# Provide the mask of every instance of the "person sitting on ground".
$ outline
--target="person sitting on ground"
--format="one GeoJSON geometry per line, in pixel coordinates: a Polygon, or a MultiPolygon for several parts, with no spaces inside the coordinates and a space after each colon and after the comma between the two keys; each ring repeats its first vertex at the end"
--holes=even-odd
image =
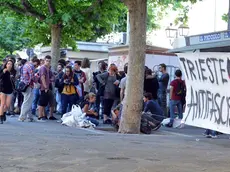
{"type": "Polygon", "coordinates": [[[98,116],[98,109],[96,107],[96,95],[93,93],[89,93],[89,94],[85,96],[85,100],[82,105],[82,110],[84,114],[85,112],[87,119],[88,120],[97,126],[99,125],[99,121],[97,120],[98,116]]]}
{"type": "Polygon", "coordinates": [[[111,112],[112,116],[112,123],[114,127],[115,127],[118,131],[120,122],[121,116],[121,115],[123,104],[121,103],[115,107],[111,112]]]}
{"type": "Polygon", "coordinates": [[[153,100],[152,94],[147,92],[147,93],[144,94],[144,98],[143,99],[145,104],[144,109],[144,113],[151,113],[151,117],[155,120],[157,128],[159,125],[160,127],[162,120],[163,122],[164,116],[163,111],[160,106],[156,100],[153,100]]]}

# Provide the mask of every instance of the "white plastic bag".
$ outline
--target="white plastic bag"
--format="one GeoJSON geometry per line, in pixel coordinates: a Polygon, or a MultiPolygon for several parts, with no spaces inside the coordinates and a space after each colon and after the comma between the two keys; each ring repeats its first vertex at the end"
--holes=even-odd
{"type": "Polygon", "coordinates": [[[170,122],[170,118],[165,118],[167,119],[165,119],[160,123],[164,126],[166,125],[170,122]]]}
{"type": "Polygon", "coordinates": [[[181,119],[176,118],[175,120],[174,118],[173,127],[174,128],[181,128],[181,119]]]}
{"type": "Polygon", "coordinates": [[[61,117],[62,123],[62,124],[68,126],[73,127],[77,127],[78,125],[77,116],[83,115],[82,114],[82,112],[80,107],[75,105],[73,105],[71,111],[63,115],[62,119],[61,117]]]}
{"type": "MultiPolygon", "coordinates": [[[[181,119],[175,118],[173,124],[173,128],[180,128],[184,127],[184,124],[181,119]]],[[[170,118],[167,118],[163,120],[161,124],[164,126],[168,124],[170,122],[170,118]]]]}
{"type": "Polygon", "coordinates": [[[62,124],[65,125],[72,127],[85,127],[83,128],[95,127],[95,125],[86,119],[85,115],[82,111],[79,105],[73,105],[71,111],[68,113],[64,114],[61,120],[63,121],[62,124]]]}

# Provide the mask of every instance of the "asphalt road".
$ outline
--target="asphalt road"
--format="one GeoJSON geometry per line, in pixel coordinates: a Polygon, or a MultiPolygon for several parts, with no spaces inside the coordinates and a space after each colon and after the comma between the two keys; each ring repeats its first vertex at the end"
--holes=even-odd
{"type": "Polygon", "coordinates": [[[95,172],[164,172],[190,172],[199,171],[215,172],[219,171],[224,172],[229,172],[230,166],[229,162],[230,152],[229,150],[230,146],[228,136],[222,135],[217,139],[207,139],[202,136],[203,129],[199,129],[188,126],[182,129],[170,129],[162,127],[160,130],[150,135],[125,135],[97,130],[73,128],[63,126],[53,121],[48,121],[44,123],[34,122],[36,123],[18,122],[16,118],[10,118],[7,123],[0,125],[0,172],[95,172]]]}

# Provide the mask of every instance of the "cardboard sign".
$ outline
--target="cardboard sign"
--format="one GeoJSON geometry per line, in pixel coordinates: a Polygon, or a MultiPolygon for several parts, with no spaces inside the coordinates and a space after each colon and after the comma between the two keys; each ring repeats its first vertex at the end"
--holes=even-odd
{"type": "Polygon", "coordinates": [[[178,54],[180,65],[184,75],[186,84],[187,91],[186,102],[186,109],[183,118],[186,124],[203,128],[215,130],[223,133],[230,134],[230,53],[184,53],[182,54],[178,54]]]}

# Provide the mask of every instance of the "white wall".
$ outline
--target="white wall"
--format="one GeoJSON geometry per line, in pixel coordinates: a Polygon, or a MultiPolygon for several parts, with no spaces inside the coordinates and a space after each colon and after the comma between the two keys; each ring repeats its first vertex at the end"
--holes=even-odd
{"type": "MultiPolygon", "coordinates": [[[[178,68],[179,67],[179,63],[178,58],[177,56],[170,56],[162,55],[146,54],[145,65],[149,68],[153,70],[155,68],[159,65],[159,64],[164,63],[167,65],[169,65],[174,66],[178,68]]],[[[115,63],[118,67],[118,70],[121,71],[123,71],[124,66],[127,62],[128,64],[128,55],[122,55],[118,56],[110,56],[108,62],[110,66],[111,63],[115,63]]]]}
{"type": "Polygon", "coordinates": [[[145,63],[147,67],[153,70],[157,70],[158,65],[162,63],[165,63],[168,67],[168,65],[173,66],[178,68],[179,66],[179,61],[177,56],[171,56],[161,55],[157,55],[147,54],[146,57],[145,63]]]}

